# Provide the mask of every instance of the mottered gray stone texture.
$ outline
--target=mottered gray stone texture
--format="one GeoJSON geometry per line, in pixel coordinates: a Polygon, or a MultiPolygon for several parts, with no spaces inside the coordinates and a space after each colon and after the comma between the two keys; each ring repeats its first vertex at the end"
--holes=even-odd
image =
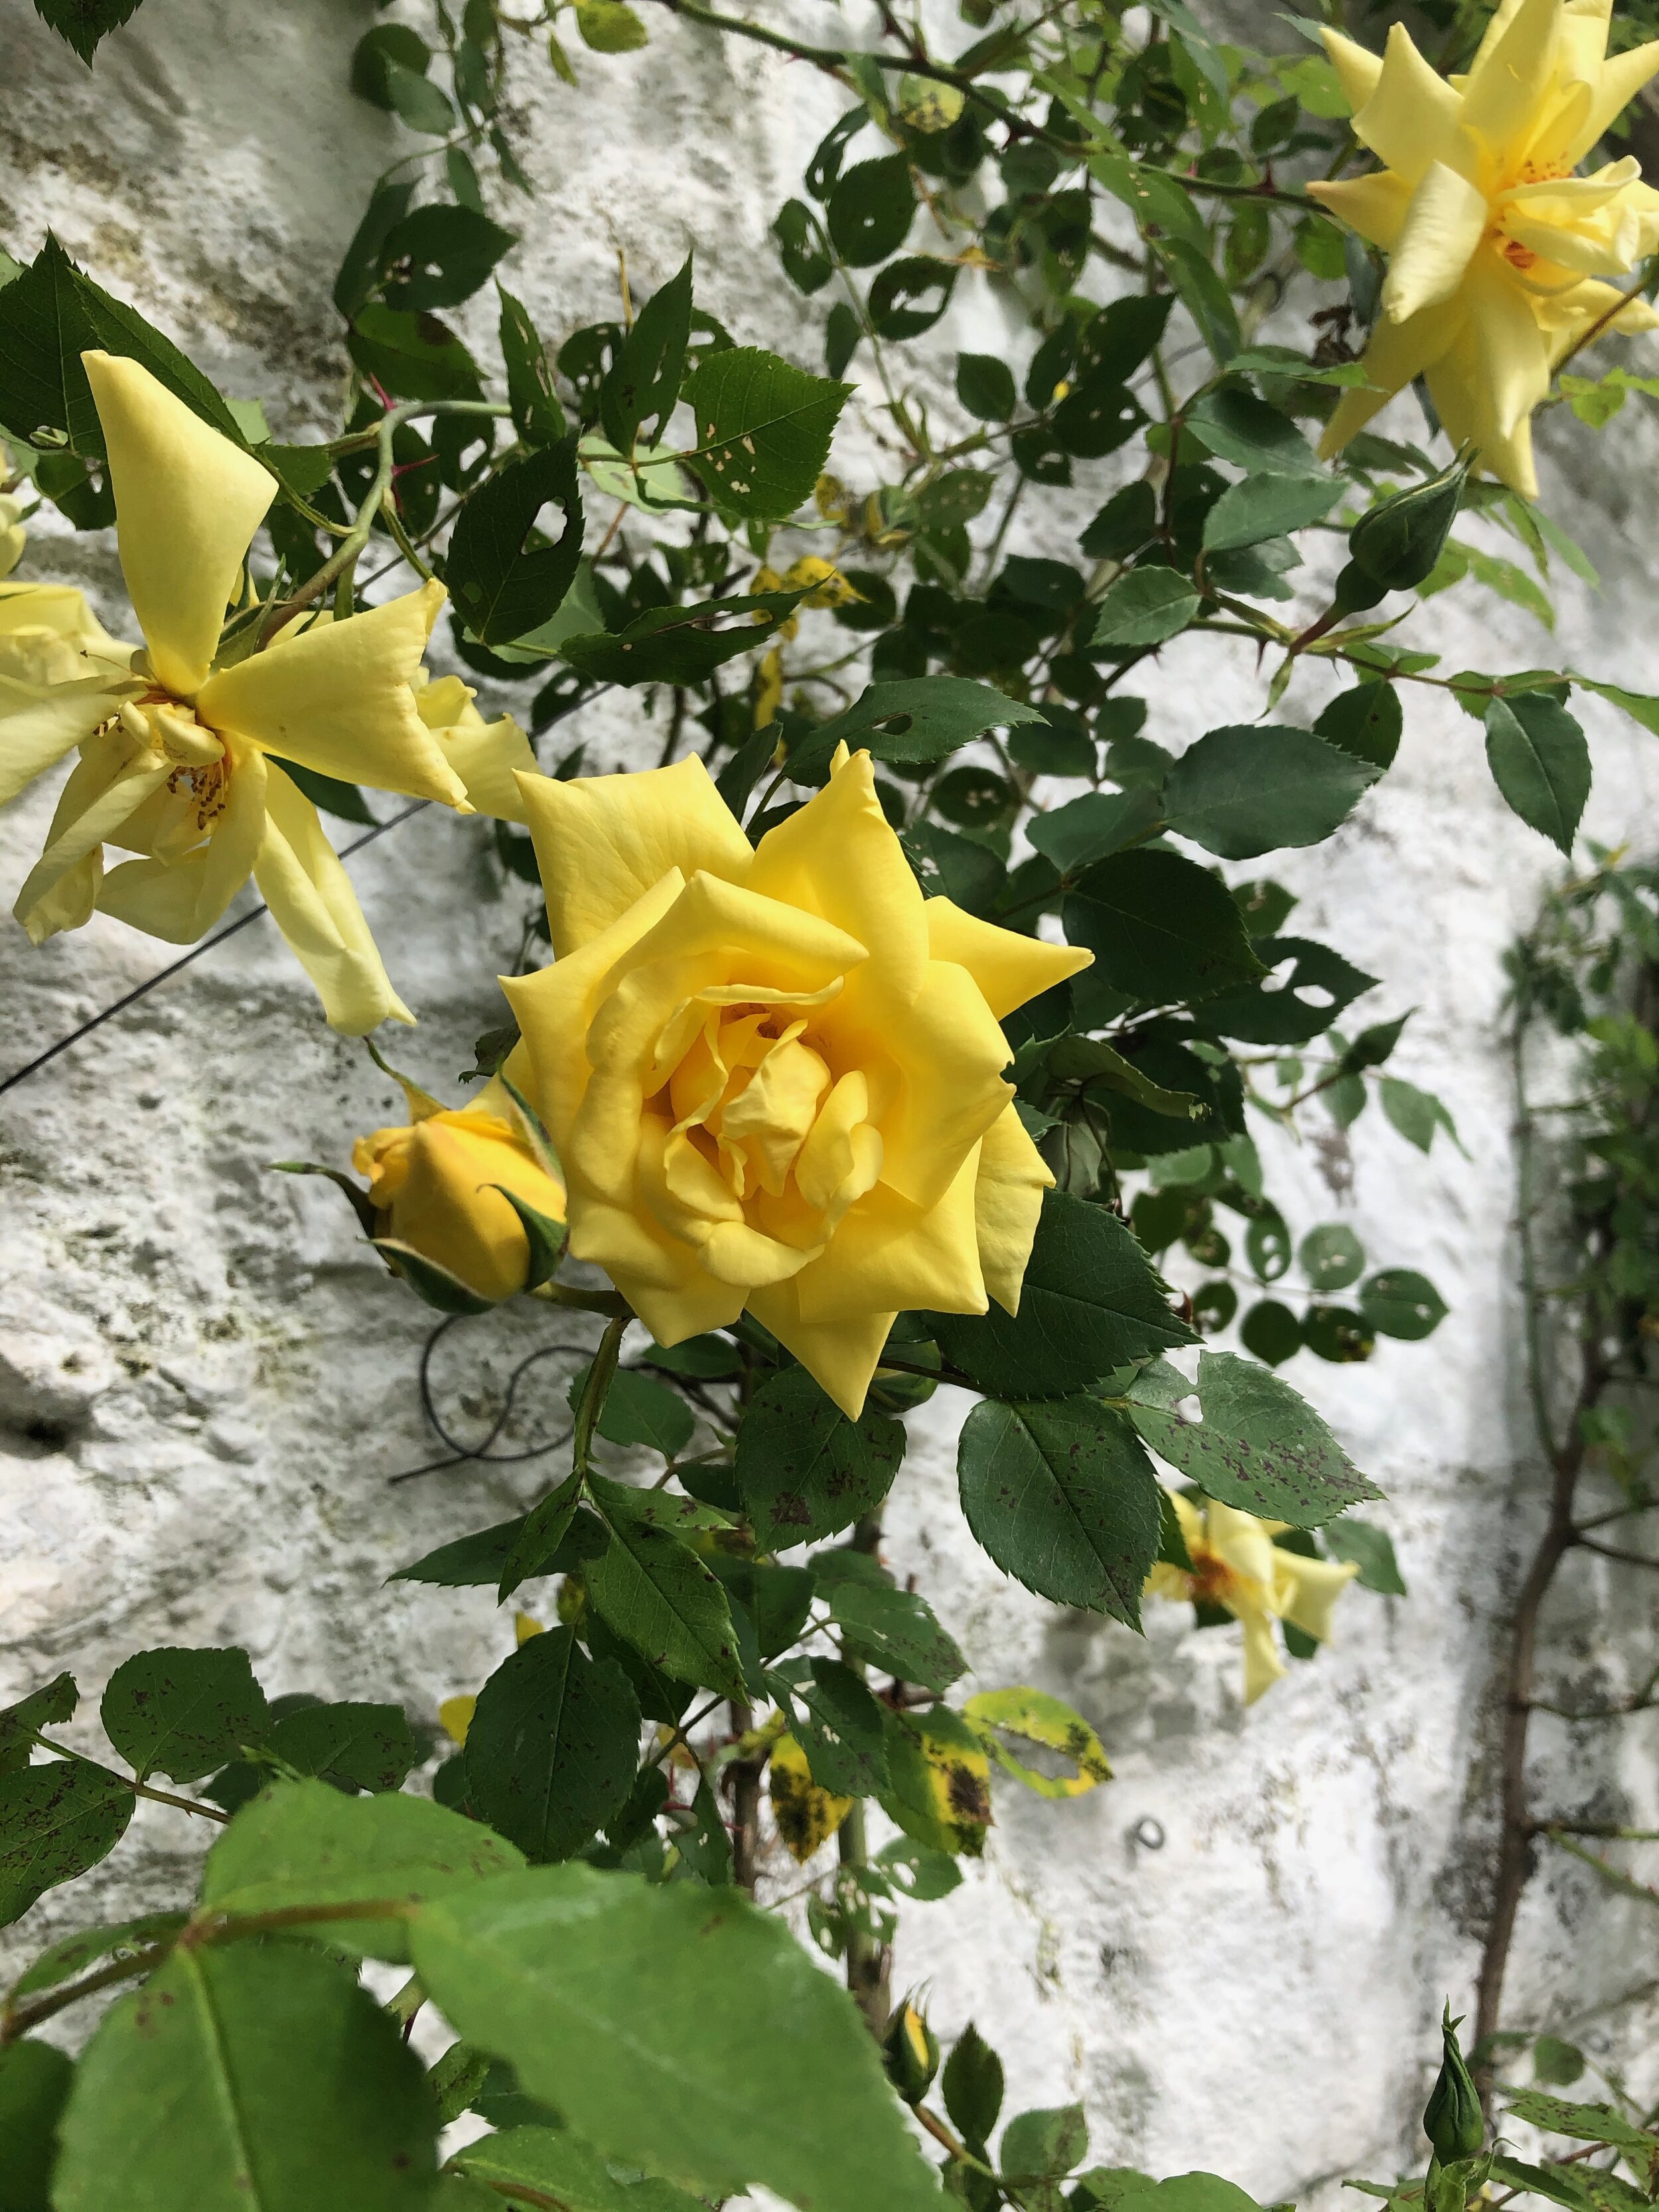
{"type": "MultiPolygon", "coordinates": [[[[1442,1998],[1467,2009],[1490,1865],[1495,1652],[1541,1491],[1520,1373],[1502,956],[1559,866],[1494,795],[1476,723],[1419,686],[1396,768],[1326,847],[1279,860],[1306,929],[1381,978],[1367,1019],[1416,1008],[1395,1070],[1446,1098],[1465,1146],[1413,1151],[1372,1107],[1345,1136],[1315,1107],[1299,1139],[1256,1131],[1292,1225],[1352,1224],[1372,1262],[1423,1268],[1451,1307],[1434,1339],[1340,1369],[1301,1353],[1288,1371],[1381,1486],[1411,1598],[1345,1597],[1337,1644],[1243,1712],[1237,1632],[1191,1631],[1184,1609],[1149,1607],[1147,1638],[1044,1605],[1002,1577],[969,1541],[951,1494],[961,1401],[947,1391],[917,1415],[891,1517],[890,1561],[933,1595],[985,1687],[1030,1680],[1073,1700],[1100,1729],[1117,1769],[1110,1785],[1057,1806],[1002,1788],[987,1856],[950,1900],[906,1914],[896,1977],[926,1986],[945,2039],[974,2016],[1009,2063],[1011,2105],[1085,2100],[1098,2160],[1229,2173],[1267,2203],[1414,2162],[1442,1998]]],[[[153,1643],[246,1644],[268,1689],[399,1700],[430,1725],[439,1698],[476,1686],[511,1644],[486,1592],[441,1593],[385,1579],[426,1548],[520,1507],[554,1461],[388,1479],[440,1456],[416,1384],[431,1316],[385,1275],[328,1186],[267,1172],[284,1158],[346,1162],[353,1135],[395,1117],[396,1095],[359,1046],[332,1036],[267,921],[202,958],[0,1102],[0,1698],[73,1665],[89,1704],[123,1656],[153,1643]]],[[[346,90],[349,50],[375,12],[359,0],[149,0],[88,73],[19,0],[0,0],[0,240],[24,257],[51,226],[94,276],[162,325],[231,394],[263,398],[278,436],[323,432],[345,374],[331,280],[375,174],[416,144],[346,90]]],[[[817,364],[827,295],[805,303],[781,286],[767,226],[842,96],[811,68],[670,21],[651,9],[652,45],[620,59],[578,53],[580,90],[556,82],[532,40],[516,60],[508,131],[538,198],[491,193],[522,238],[504,273],[550,335],[616,311],[618,256],[643,294],[696,248],[699,295],[738,336],[817,364]]],[[[1601,569],[1601,591],[1561,580],[1558,634],[1468,586],[1431,602],[1417,624],[1447,669],[1559,664],[1659,690],[1654,434],[1634,404],[1599,440],[1569,420],[1543,426],[1546,500],[1601,569]]],[[[350,863],[363,905],[420,1027],[390,1047],[420,1079],[446,1091],[501,1009],[492,975],[517,957],[528,899],[498,873],[485,824],[426,811],[350,863]]],[[[1654,2006],[1650,1923],[1580,1869],[1547,1864],[1522,1911],[1510,2017],[1575,2036],[1647,2082],[1654,2006]]],[[[39,951],[0,925],[0,1077],[167,963],[168,951],[103,918],[39,951]]],[[[1589,1561],[1568,1569],[1545,1626],[1546,1673],[1569,1700],[1624,1689],[1647,1660],[1637,1578],[1589,1561]]],[[[48,1896],[6,1940],[15,1958],[72,1927],[176,1899],[203,1840],[185,1816],[146,1806],[116,1854],[86,1883],[48,1896]]],[[[1539,1723],[1538,1786],[1551,1808],[1652,1823],[1651,1717],[1613,1733],[1539,1723]]],[[[1150,734],[1171,748],[1262,709],[1252,657],[1187,638],[1146,672],[1150,734]]],[[[432,1364],[436,1402],[468,1439],[487,1428],[511,1367],[559,1335],[543,1315],[512,1312],[450,1330],[432,1364]]],[[[1587,698],[1597,767],[1589,833],[1644,846],[1659,818],[1656,742],[1587,698]]],[[[1029,348],[1012,305],[970,274],[916,374],[946,422],[951,349],[1029,348]]],[[[21,574],[81,581],[117,632],[126,623],[112,542],[43,526],[21,574]]],[[[1117,477],[1109,462],[1025,501],[1014,544],[1060,556],[1117,477]]],[[[588,741],[591,768],[647,763],[664,735],[629,697],[605,700],[549,742],[588,741]]],[[[501,1443],[521,1452],[556,1434],[574,1349],[529,1370],[501,1443]]],[[[39,787],[0,816],[0,885],[9,903],[48,822],[54,792],[39,787]]],[[[893,441],[867,386],[836,447],[842,473],[866,486],[893,441]]],[[[799,12],[809,35],[863,35],[854,7],[799,12]]],[[[1310,719],[1326,678],[1310,672],[1284,711],[1310,719]]]]}

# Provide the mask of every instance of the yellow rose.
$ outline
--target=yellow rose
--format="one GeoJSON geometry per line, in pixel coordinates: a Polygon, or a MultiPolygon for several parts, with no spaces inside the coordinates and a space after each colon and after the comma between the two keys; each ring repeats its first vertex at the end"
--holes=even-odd
{"type": "Polygon", "coordinates": [[[1285,1550],[1271,1540],[1291,1524],[1259,1518],[1217,1501],[1206,1501],[1202,1507],[1178,1494],[1171,1499],[1192,1563],[1192,1572],[1163,1562],[1154,1567],[1145,1586],[1149,1595],[1223,1607],[1242,1623],[1244,1630],[1244,1702],[1250,1705],[1285,1673],[1273,1624],[1284,1620],[1319,1642],[1329,1641],[1334,1604],[1359,1569],[1354,1562],[1331,1563],[1285,1550]]]}
{"type": "Polygon", "coordinates": [[[1502,0],[1467,76],[1441,79],[1421,57],[1403,25],[1393,26],[1382,59],[1328,28],[1323,40],[1352,107],[1354,134],[1385,166],[1358,179],[1309,185],[1309,191],[1391,258],[1380,317],[1364,360],[1370,386],[1346,392],[1321,445],[1323,455],[1336,453],[1390,398],[1421,374],[1452,442],[1473,442],[1486,469],[1528,498],[1537,495],[1529,422],[1557,364],[1596,328],[1654,328],[1659,316],[1640,298],[1620,305],[1632,270],[1659,245],[1659,194],[1641,181],[1638,163],[1628,156],[1583,178],[1572,173],[1659,65],[1659,41],[1607,58],[1610,0],[1502,0]]]}
{"type": "Polygon", "coordinates": [[[564,1188],[545,1167],[508,1091],[497,1079],[465,1109],[443,1109],[411,1091],[412,1122],[359,1139],[354,1147],[353,1165],[368,1179],[368,1197],[381,1218],[381,1232],[445,1268],[483,1297],[500,1301],[523,1289],[530,1265],[526,1233],[518,1214],[496,1185],[511,1190],[538,1212],[562,1222],[565,1212],[564,1188]]]}
{"type": "Polygon", "coordinates": [[[502,980],[524,1036],[516,1063],[557,1148],[568,1185],[572,1255],[603,1267],[663,1345],[732,1322],[746,1310],[780,1339],[845,1411],[856,1417],[896,1312],[910,1308],[981,1314],[989,1297],[1015,1311],[1048,1174],[1013,1109],[1000,1017],[1087,965],[1090,955],[997,928],[922,892],[876,799],[871,757],[842,750],[827,787],[752,848],[696,757],[663,770],[568,781],[522,778],[557,959],[538,975],[502,980]]]}

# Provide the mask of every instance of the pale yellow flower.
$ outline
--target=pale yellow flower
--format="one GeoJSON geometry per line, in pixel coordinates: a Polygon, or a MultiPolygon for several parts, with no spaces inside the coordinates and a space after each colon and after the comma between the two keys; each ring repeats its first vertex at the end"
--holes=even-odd
{"type": "MultiPolygon", "coordinates": [[[[14,570],[24,550],[27,536],[21,502],[12,494],[0,493],[0,579],[8,576],[14,570]]],[[[5,447],[0,443],[0,474],[4,473],[5,447]]]]}
{"type": "Polygon", "coordinates": [[[1171,1499],[1193,1565],[1191,1572],[1162,1562],[1153,1567],[1145,1587],[1149,1595],[1225,1607],[1243,1627],[1244,1702],[1250,1705],[1286,1672],[1273,1624],[1284,1620],[1321,1643],[1330,1639],[1332,1611],[1341,1591],[1359,1571],[1353,1562],[1331,1563],[1285,1550],[1271,1540],[1291,1524],[1261,1519],[1218,1501],[1207,1500],[1201,1508],[1178,1494],[1171,1499]]]}
{"type": "Polygon", "coordinates": [[[483,1297],[500,1301],[524,1289],[528,1271],[528,1243],[523,1222],[497,1185],[511,1190],[535,1211],[557,1222],[565,1218],[565,1190],[543,1162],[539,1149],[505,1085],[497,1078],[465,1109],[447,1109],[407,1085],[412,1121],[356,1139],[353,1164],[368,1180],[368,1198],[380,1216],[380,1232],[442,1267],[483,1297]]]}
{"type": "Polygon", "coordinates": [[[1355,135],[1385,166],[1358,180],[1310,184],[1309,191],[1391,258],[1378,323],[1364,360],[1370,386],[1345,392],[1321,447],[1333,455],[1396,392],[1421,374],[1452,442],[1476,446],[1484,468],[1528,498],[1537,495],[1529,416],[1547,394],[1554,367],[1599,325],[1628,331],[1655,327],[1659,316],[1641,299],[1619,305],[1634,268],[1659,245],[1659,194],[1641,181],[1638,164],[1629,156],[1583,177],[1573,173],[1636,92],[1659,70],[1659,41],[1607,57],[1611,0],[1503,0],[1468,75],[1443,80],[1419,55],[1403,25],[1393,25],[1382,59],[1328,29],[1323,39],[1352,106],[1355,135]]]}
{"type": "Polygon", "coordinates": [[[58,686],[86,679],[118,680],[129,673],[135,647],[108,636],[78,588],[66,585],[0,581],[0,799],[15,796],[29,775],[9,773],[5,760],[3,727],[9,714],[35,705],[37,690],[15,690],[13,686],[58,686]]]}
{"type": "Polygon", "coordinates": [[[449,766],[465,786],[468,799],[476,811],[525,825],[526,819],[516,773],[537,771],[536,757],[525,733],[510,715],[487,723],[473,702],[477,694],[456,675],[433,679],[423,669],[416,678],[416,702],[422,720],[436,738],[449,766]]]}
{"type": "Polygon", "coordinates": [[[871,757],[842,750],[827,787],[752,848],[696,757],[652,772],[567,781],[522,779],[557,960],[538,975],[503,980],[525,1039],[511,1063],[550,1132],[568,1181],[572,1255],[603,1267],[664,1346],[753,1313],[854,1416],[899,1310],[984,1313],[989,1297],[1015,1311],[1048,1174],[1013,1109],[1000,1017],[1088,964],[1088,954],[997,928],[922,892],[876,799],[871,757]]]}
{"type": "Polygon", "coordinates": [[[295,625],[265,650],[217,659],[227,606],[240,595],[247,545],[277,490],[260,463],[210,428],[137,362],[92,351],[82,356],[106,438],[123,573],[145,644],[127,665],[82,647],[91,673],[68,681],[7,679],[0,686],[0,801],[78,745],[81,757],[64,786],[42,856],[20,892],[15,910],[35,943],[102,911],[172,943],[192,943],[213,926],[250,873],[337,1030],[361,1035],[386,1018],[412,1019],[392,988],[347,878],[310,804],[278,763],[283,759],[335,778],[471,809],[463,783],[418,711],[412,686],[445,592],[435,584],[343,622],[295,625]],[[137,855],[105,872],[106,843],[137,855]]]}

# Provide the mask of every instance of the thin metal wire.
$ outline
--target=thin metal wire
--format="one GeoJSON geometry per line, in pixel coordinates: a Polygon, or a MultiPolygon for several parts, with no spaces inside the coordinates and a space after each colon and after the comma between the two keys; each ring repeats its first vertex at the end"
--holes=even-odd
{"type": "Polygon", "coordinates": [[[452,1455],[388,1477],[388,1486],[397,1486],[417,1477],[460,1465],[480,1463],[493,1465],[520,1464],[558,1449],[573,1434],[573,1426],[563,1427],[555,1437],[522,1450],[498,1453],[492,1449],[512,1413],[518,1388],[525,1374],[539,1362],[559,1352],[580,1356],[589,1348],[566,1341],[556,1341],[539,1346],[520,1360],[510,1374],[501,1407],[486,1435],[477,1446],[469,1446],[450,1433],[437,1409],[431,1381],[431,1362],[439,1344],[462,1316],[448,1316],[432,1329],[423,1347],[418,1368],[418,1385],[422,1409],[432,1429],[448,1449],[452,1455]]]}
{"type": "MultiPolygon", "coordinates": [[[[103,1009],[0,1081],[0,1097],[15,1088],[94,1030],[149,994],[165,981],[268,913],[269,907],[262,902],[247,913],[192,947],[181,957],[103,1009]]],[[[346,860],[427,807],[431,802],[421,799],[341,849],[337,857],[346,860]]]]}

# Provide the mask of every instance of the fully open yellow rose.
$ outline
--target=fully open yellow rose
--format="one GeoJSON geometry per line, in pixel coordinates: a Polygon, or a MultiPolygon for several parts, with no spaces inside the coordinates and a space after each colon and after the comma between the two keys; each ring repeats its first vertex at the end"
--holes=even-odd
{"type": "Polygon", "coordinates": [[[1421,374],[1452,442],[1474,444],[1484,467],[1528,498],[1537,495],[1529,416],[1547,392],[1553,368],[1595,328],[1653,328],[1659,316],[1640,298],[1623,305],[1609,277],[1624,280],[1659,243],[1659,198],[1628,156],[1583,178],[1572,173],[1659,64],[1659,41],[1606,57],[1611,0],[1502,0],[1468,76],[1441,79],[1420,56],[1402,24],[1393,25],[1382,59],[1328,29],[1323,39],[1353,109],[1354,134],[1385,166],[1360,179],[1310,184],[1309,191],[1391,258],[1380,317],[1364,361],[1369,386],[1345,392],[1320,450],[1337,453],[1395,393],[1421,374]]]}
{"type": "Polygon", "coordinates": [[[922,892],[877,800],[870,756],[841,753],[827,787],[752,848],[696,757],[659,771],[580,780],[521,779],[557,957],[540,975],[502,980],[524,1035],[517,1060],[568,1177],[572,1254],[603,1267],[662,1344],[732,1322],[746,1309],[787,1346],[846,1412],[858,1413],[896,1313],[908,1308],[983,1313],[989,1296],[1016,1311],[1048,1172],[1013,1109],[1000,1017],[1088,964],[1090,955],[994,927],[922,892]]]}
{"type": "Polygon", "coordinates": [[[445,1268],[479,1295],[494,1302],[523,1290],[528,1270],[528,1243],[523,1223],[497,1185],[512,1191],[536,1211],[556,1222],[565,1218],[563,1186],[548,1170],[511,1095],[497,1079],[465,1108],[448,1110],[408,1085],[412,1121],[356,1140],[353,1164],[368,1180],[369,1200],[382,1218],[380,1232],[445,1268]]]}
{"type": "Polygon", "coordinates": [[[1192,1572],[1163,1562],[1152,1568],[1146,1586],[1147,1595],[1220,1607],[1231,1613],[1244,1627],[1244,1702],[1250,1705],[1286,1672],[1273,1625],[1282,1619],[1319,1642],[1329,1641],[1334,1604],[1359,1569],[1353,1562],[1334,1563],[1288,1551],[1272,1541],[1291,1524],[1261,1519],[1216,1500],[1200,1505],[1178,1494],[1171,1499],[1192,1563],[1192,1572]]]}
{"type": "MultiPolygon", "coordinates": [[[[362,1034],[388,1018],[412,1019],[392,988],[347,878],[312,805],[279,763],[471,810],[465,785],[417,708],[414,685],[444,592],[435,584],[340,623],[295,623],[264,652],[219,653],[228,605],[240,597],[248,544],[276,493],[276,479],[255,459],[206,424],[137,362],[92,351],[82,356],[106,440],[122,567],[145,646],[102,659],[95,644],[77,646],[86,674],[49,665],[36,681],[0,672],[0,801],[79,745],[81,757],[64,788],[42,857],[24,884],[15,910],[36,943],[103,911],[171,942],[192,942],[211,927],[250,874],[338,1029],[362,1034]],[[106,844],[137,855],[105,872],[106,844]]],[[[0,635],[12,605],[27,619],[48,602],[0,600],[0,635]]],[[[73,609],[61,609],[45,623],[61,630],[73,609]]]]}

